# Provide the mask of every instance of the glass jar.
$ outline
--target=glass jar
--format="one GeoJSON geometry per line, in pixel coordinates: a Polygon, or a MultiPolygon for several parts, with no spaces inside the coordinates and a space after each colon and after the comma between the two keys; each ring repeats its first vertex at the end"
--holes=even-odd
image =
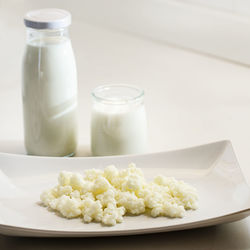
{"type": "Polygon", "coordinates": [[[77,106],[77,74],[75,60],[68,32],[68,27],[71,22],[71,17],[69,12],[57,9],[43,9],[32,11],[27,13],[24,19],[27,30],[27,38],[26,47],[23,59],[22,78],[22,87],[25,145],[27,153],[31,155],[50,156],[70,156],[75,154],[77,143],[77,116],[76,112],[77,106]]]}
{"type": "Polygon", "coordinates": [[[136,87],[127,85],[105,85],[96,88],[92,93],[93,103],[91,126],[91,146],[92,154],[96,156],[117,155],[130,154],[145,153],[147,149],[147,127],[146,114],[144,104],[144,91],[136,87]]]}

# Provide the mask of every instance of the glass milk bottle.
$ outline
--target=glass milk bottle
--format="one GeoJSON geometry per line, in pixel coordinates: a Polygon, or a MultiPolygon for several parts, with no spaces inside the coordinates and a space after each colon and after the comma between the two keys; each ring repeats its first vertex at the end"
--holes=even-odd
{"type": "Polygon", "coordinates": [[[26,47],[23,59],[22,78],[22,90],[23,104],[25,145],[27,153],[31,155],[50,156],[71,156],[75,154],[77,143],[77,116],[76,112],[77,106],[77,74],[75,60],[68,32],[68,27],[71,23],[71,16],[69,12],[58,9],[43,9],[28,12],[24,19],[25,24],[27,28],[27,40],[26,47]]]}
{"type": "Polygon", "coordinates": [[[92,154],[96,156],[132,154],[145,153],[147,149],[147,127],[146,114],[144,104],[144,91],[136,87],[127,85],[104,85],[95,89],[92,94],[93,100],[93,104],[91,124],[91,146],[92,154]]]}

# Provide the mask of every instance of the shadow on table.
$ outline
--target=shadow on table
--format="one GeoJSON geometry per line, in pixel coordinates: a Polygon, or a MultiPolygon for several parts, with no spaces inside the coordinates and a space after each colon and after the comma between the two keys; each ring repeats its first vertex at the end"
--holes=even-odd
{"type": "Polygon", "coordinates": [[[92,238],[32,238],[12,237],[0,236],[0,249],[3,250],[54,250],[58,249],[62,250],[67,249],[73,250],[78,249],[100,249],[105,250],[120,249],[118,250],[127,249],[141,249],[145,250],[152,249],[169,249],[173,250],[188,249],[200,249],[204,250],[208,249],[219,250],[223,250],[250,249],[249,229],[247,225],[247,220],[242,220],[242,221],[216,226],[197,229],[173,232],[153,234],[129,236],[108,237],[92,238]]]}

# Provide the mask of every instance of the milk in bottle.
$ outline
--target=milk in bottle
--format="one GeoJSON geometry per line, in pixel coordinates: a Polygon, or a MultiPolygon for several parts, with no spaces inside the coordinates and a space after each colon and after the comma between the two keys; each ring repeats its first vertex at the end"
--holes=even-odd
{"type": "Polygon", "coordinates": [[[76,113],[77,105],[77,74],[74,55],[69,37],[67,28],[71,22],[70,14],[66,11],[57,9],[44,9],[28,12],[25,17],[25,24],[27,28],[27,42],[23,60],[22,83],[23,104],[25,145],[27,153],[32,155],[51,156],[69,156],[74,154],[76,150],[77,140],[77,117],[76,113]]]}

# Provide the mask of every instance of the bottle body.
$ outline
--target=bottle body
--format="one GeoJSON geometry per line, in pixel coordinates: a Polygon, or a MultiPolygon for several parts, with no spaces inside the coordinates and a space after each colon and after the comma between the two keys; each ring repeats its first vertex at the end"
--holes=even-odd
{"type": "Polygon", "coordinates": [[[55,156],[66,156],[74,154],[77,146],[77,76],[75,61],[70,39],[68,38],[66,29],[58,31],[43,31],[28,29],[28,35],[26,47],[23,59],[23,76],[22,87],[23,105],[25,145],[27,153],[32,155],[55,156]]]}
{"type": "Polygon", "coordinates": [[[130,86],[120,85],[113,85],[107,86],[107,85],[96,89],[97,94],[94,91],[94,96],[92,112],[91,127],[91,146],[92,154],[96,156],[119,155],[145,153],[147,150],[147,123],[145,107],[143,101],[143,94],[137,89],[130,86]]]}

